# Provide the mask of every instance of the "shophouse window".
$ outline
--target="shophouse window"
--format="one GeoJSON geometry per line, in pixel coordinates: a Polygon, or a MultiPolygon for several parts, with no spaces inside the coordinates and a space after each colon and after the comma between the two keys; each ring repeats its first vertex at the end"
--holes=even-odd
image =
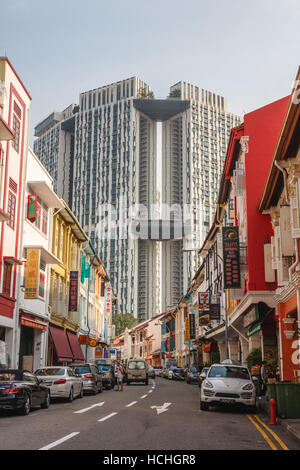
{"type": "Polygon", "coordinates": [[[41,221],[41,208],[38,204],[36,207],[36,213],[35,226],[39,229],[40,229],[41,221]]]}
{"type": "Polygon", "coordinates": [[[44,235],[47,235],[48,216],[48,212],[45,210],[43,210],[42,223],[42,231],[44,235]]]}
{"type": "Polygon", "coordinates": [[[10,192],[9,191],[8,200],[8,210],[9,220],[7,221],[7,225],[13,229],[15,228],[15,217],[16,201],[16,197],[10,192]]]}
{"type": "Polygon", "coordinates": [[[19,152],[20,138],[20,121],[16,116],[14,113],[13,120],[13,131],[15,135],[15,137],[13,141],[12,140],[12,145],[16,152],[19,152]]]}
{"type": "Polygon", "coordinates": [[[44,298],[45,294],[45,274],[41,273],[39,275],[39,296],[43,298],[44,298]]]}
{"type": "Polygon", "coordinates": [[[7,263],[4,263],[3,280],[3,285],[2,292],[8,296],[10,296],[11,286],[11,279],[12,269],[12,265],[7,263]]]}

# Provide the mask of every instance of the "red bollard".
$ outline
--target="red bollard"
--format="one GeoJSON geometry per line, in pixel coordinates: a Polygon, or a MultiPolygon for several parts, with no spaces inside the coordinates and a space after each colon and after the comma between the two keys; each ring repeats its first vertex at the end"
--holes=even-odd
{"type": "Polygon", "coordinates": [[[269,424],[271,425],[275,425],[277,424],[276,419],[276,401],[273,397],[270,401],[270,420],[269,424]]]}

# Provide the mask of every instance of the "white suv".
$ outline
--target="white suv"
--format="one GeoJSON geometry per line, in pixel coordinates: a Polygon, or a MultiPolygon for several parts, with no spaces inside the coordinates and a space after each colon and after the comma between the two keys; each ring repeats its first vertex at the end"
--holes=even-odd
{"type": "Polygon", "coordinates": [[[225,364],[213,364],[210,368],[205,379],[203,380],[201,388],[200,409],[203,410],[208,410],[210,405],[241,404],[246,405],[254,411],[256,407],[256,389],[247,367],[241,365],[225,364]]]}

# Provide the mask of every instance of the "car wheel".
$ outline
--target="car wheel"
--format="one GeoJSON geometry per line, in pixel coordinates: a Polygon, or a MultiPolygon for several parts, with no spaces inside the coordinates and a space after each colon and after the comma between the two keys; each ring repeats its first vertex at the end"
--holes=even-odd
{"type": "Polygon", "coordinates": [[[83,386],[82,386],[80,391],[79,398],[83,398],[84,394],[83,386]]]}
{"type": "Polygon", "coordinates": [[[200,409],[203,411],[208,411],[209,409],[209,405],[206,403],[201,401],[200,404],[200,409]]]}
{"type": "Polygon", "coordinates": [[[24,415],[28,415],[30,411],[31,407],[30,395],[26,394],[25,401],[20,411],[21,414],[24,415]]]}
{"type": "Polygon", "coordinates": [[[74,396],[74,394],[73,387],[71,387],[68,399],[68,402],[73,402],[74,396]]]}
{"type": "Polygon", "coordinates": [[[41,404],[41,408],[45,409],[49,408],[50,404],[50,392],[47,392],[47,395],[45,401],[41,404]]]}

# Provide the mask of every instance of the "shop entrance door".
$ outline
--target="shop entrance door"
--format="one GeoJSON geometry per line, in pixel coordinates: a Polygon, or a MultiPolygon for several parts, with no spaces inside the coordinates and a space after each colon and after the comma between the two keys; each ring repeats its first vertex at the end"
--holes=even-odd
{"type": "Polygon", "coordinates": [[[33,366],[34,344],[34,328],[27,327],[23,325],[21,327],[20,349],[19,356],[19,368],[29,370],[27,371],[33,372],[33,366]]]}

